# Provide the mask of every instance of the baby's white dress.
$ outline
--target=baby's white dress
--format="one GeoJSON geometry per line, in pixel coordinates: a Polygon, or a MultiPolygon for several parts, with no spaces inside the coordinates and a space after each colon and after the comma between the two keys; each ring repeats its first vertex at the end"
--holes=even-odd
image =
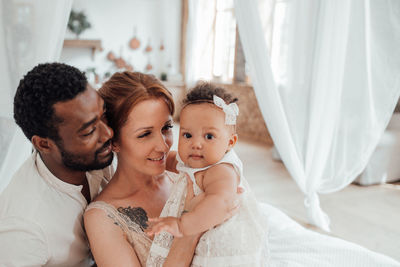
{"type": "MultiPolygon", "coordinates": [[[[241,203],[238,213],[228,220],[204,233],[201,237],[196,248],[194,257],[192,262],[192,266],[211,266],[215,267],[222,266],[267,266],[269,255],[268,251],[267,230],[265,218],[261,216],[258,204],[251,191],[243,175],[243,167],[241,161],[232,148],[217,164],[226,163],[231,164],[240,176],[240,184],[246,191],[240,195],[241,203]]],[[[179,217],[183,210],[186,194],[186,189],[187,183],[185,173],[188,173],[193,182],[195,196],[203,192],[196,183],[194,177],[194,173],[207,169],[213,165],[204,168],[194,169],[184,165],[184,164],[177,155],[178,163],[177,168],[180,173],[179,177],[163,210],[160,217],[165,217],[170,216],[179,217]]],[[[147,262],[147,266],[161,266],[168,254],[169,249],[173,239],[172,235],[166,232],[162,232],[154,238],[147,262]]]]}

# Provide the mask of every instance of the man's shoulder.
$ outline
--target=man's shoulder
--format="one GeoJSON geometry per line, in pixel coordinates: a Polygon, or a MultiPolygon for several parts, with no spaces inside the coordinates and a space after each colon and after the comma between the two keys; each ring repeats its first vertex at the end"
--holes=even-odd
{"type": "Polygon", "coordinates": [[[32,183],[36,183],[40,177],[35,164],[35,160],[33,155],[29,156],[25,161],[13,175],[8,184],[0,195],[1,196],[7,192],[17,190],[22,192],[27,187],[32,185],[32,183]]]}
{"type": "Polygon", "coordinates": [[[45,181],[40,176],[35,165],[35,161],[33,157],[29,157],[21,166],[12,177],[9,183],[6,187],[0,194],[0,217],[9,216],[13,216],[29,218],[29,214],[35,215],[35,210],[40,208],[40,206],[43,201],[41,196],[44,189],[47,186],[45,181]]]}

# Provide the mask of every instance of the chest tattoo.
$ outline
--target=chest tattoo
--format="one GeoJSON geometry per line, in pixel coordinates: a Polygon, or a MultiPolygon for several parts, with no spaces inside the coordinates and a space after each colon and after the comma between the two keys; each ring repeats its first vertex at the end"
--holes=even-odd
{"type": "Polygon", "coordinates": [[[128,206],[127,208],[119,207],[117,210],[121,213],[127,216],[133,222],[140,226],[142,230],[146,229],[148,226],[147,222],[148,220],[147,214],[146,213],[144,209],[140,207],[133,207],[128,206]]]}

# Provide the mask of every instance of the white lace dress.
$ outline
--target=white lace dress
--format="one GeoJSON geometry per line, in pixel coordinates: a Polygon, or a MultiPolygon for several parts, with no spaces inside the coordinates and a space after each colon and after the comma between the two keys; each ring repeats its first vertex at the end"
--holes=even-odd
{"type": "MultiPolygon", "coordinates": [[[[105,202],[101,201],[96,201],[91,203],[87,206],[86,211],[94,208],[98,209],[103,210],[110,219],[112,219],[115,224],[119,226],[124,233],[128,241],[134,249],[137,256],[142,266],[146,266],[146,263],[151,245],[152,241],[148,236],[143,230],[140,225],[133,221],[130,217],[125,214],[120,212],[113,206],[105,202]]],[[[175,184],[179,176],[173,173],[167,172],[167,176],[172,180],[175,184]]],[[[152,262],[163,262],[166,256],[163,258],[154,258],[152,262]]],[[[171,243],[164,244],[169,247],[173,241],[171,239],[171,243]]],[[[163,266],[161,264],[157,266],[163,266]]]]}
{"type": "MultiPolygon", "coordinates": [[[[245,188],[245,192],[241,196],[241,204],[239,212],[234,216],[222,224],[211,229],[202,235],[196,248],[194,257],[192,262],[192,266],[267,266],[269,255],[268,251],[267,232],[266,222],[260,214],[258,204],[253,195],[242,173],[242,163],[233,150],[230,150],[218,164],[223,163],[227,163],[232,164],[240,176],[240,184],[245,188]]],[[[179,162],[177,168],[181,174],[174,186],[170,196],[160,216],[163,217],[170,216],[179,217],[183,210],[184,202],[186,195],[186,179],[184,173],[187,172],[193,181],[195,196],[202,192],[194,180],[194,173],[208,168],[194,169],[185,166],[178,156],[179,162]]],[[[154,238],[147,261],[147,266],[161,266],[168,253],[171,244],[173,239],[172,235],[166,232],[163,232],[154,238]]]]}

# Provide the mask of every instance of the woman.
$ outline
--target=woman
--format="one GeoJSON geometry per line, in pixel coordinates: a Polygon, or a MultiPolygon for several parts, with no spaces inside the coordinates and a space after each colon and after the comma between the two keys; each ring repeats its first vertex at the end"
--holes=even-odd
{"type": "MultiPolygon", "coordinates": [[[[167,160],[172,141],[172,117],[174,110],[174,103],[171,95],[165,87],[153,76],[134,72],[115,73],[103,86],[99,92],[105,101],[107,120],[114,131],[113,148],[117,155],[118,163],[116,171],[108,186],[102,192],[89,206],[84,216],[85,226],[93,255],[98,266],[145,266],[152,240],[145,233],[148,217],[159,217],[169,196],[174,180],[174,175],[165,171],[167,165],[172,163],[175,157],[171,156],[171,162],[167,160]]],[[[190,264],[199,235],[182,238],[176,238],[173,242],[164,266],[186,266],[190,264]]],[[[193,193],[193,188],[188,181],[188,194],[185,209],[190,209],[190,203],[196,203],[196,198],[192,199],[193,193]]],[[[151,262],[157,262],[156,258],[151,262]]]]}

